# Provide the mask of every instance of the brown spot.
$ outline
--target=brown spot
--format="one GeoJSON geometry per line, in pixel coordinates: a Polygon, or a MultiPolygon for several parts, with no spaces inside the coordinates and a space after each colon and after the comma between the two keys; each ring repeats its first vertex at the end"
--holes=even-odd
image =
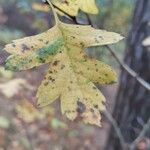
{"type": "Polygon", "coordinates": [[[61,69],[64,69],[65,67],[65,65],[61,65],[61,69]]]}
{"type": "Polygon", "coordinates": [[[93,114],[94,113],[94,109],[91,108],[90,110],[93,114]]]}
{"type": "Polygon", "coordinates": [[[80,46],[84,47],[84,42],[83,44],[81,41],[80,46]]]}
{"type": "Polygon", "coordinates": [[[30,49],[27,45],[23,44],[22,45],[22,52],[24,52],[28,50],[30,50],[30,49]]]}
{"type": "Polygon", "coordinates": [[[70,90],[71,92],[71,88],[69,87],[67,87],[69,92],[70,90]]]}
{"type": "Polygon", "coordinates": [[[53,82],[56,80],[54,79],[50,76],[49,75],[48,79],[53,82]]]}
{"type": "Polygon", "coordinates": [[[16,45],[14,44],[12,44],[12,47],[16,47],[16,45]]]}
{"type": "Polygon", "coordinates": [[[39,41],[43,42],[43,39],[39,39],[39,41]]]}
{"type": "Polygon", "coordinates": [[[86,109],[86,108],[85,104],[81,103],[83,102],[77,101],[77,112],[80,113],[84,113],[86,109]]]}
{"type": "Polygon", "coordinates": [[[48,84],[48,82],[46,82],[45,81],[44,86],[47,86],[48,84]]]}
{"type": "Polygon", "coordinates": [[[49,73],[52,74],[53,73],[50,69],[49,73]]]}
{"type": "Polygon", "coordinates": [[[50,41],[46,41],[45,44],[48,44],[49,42],[50,41]]]}
{"type": "Polygon", "coordinates": [[[108,75],[109,74],[105,74],[106,78],[108,75]]]}
{"type": "Polygon", "coordinates": [[[98,109],[98,105],[94,105],[94,108],[98,109]]]}
{"type": "Polygon", "coordinates": [[[65,1],[62,2],[65,3],[67,5],[69,5],[69,2],[65,0],[65,1]]]}
{"type": "Polygon", "coordinates": [[[39,63],[45,63],[45,62],[44,58],[39,58],[39,63]]]}
{"type": "Polygon", "coordinates": [[[105,105],[105,103],[106,102],[102,101],[102,105],[105,105]]]}
{"type": "Polygon", "coordinates": [[[98,38],[103,39],[104,39],[102,36],[98,36],[98,38]]]}
{"type": "Polygon", "coordinates": [[[59,62],[60,61],[54,61],[53,64],[55,66],[57,66],[59,62]]]}
{"type": "Polygon", "coordinates": [[[95,91],[97,89],[94,85],[93,88],[95,91]]]}

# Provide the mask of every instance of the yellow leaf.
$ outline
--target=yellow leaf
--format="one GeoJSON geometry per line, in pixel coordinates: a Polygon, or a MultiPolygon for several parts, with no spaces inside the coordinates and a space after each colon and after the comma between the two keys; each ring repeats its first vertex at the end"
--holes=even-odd
{"type": "Polygon", "coordinates": [[[41,34],[35,36],[29,37],[19,40],[17,40],[12,44],[6,45],[5,50],[13,54],[6,62],[6,68],[12,70],[23,70],[38,66],[45,63],[49,63],[49,69],[41,85],[38,90],[37,94],[38,102],[38,106],[42,107],[52,103],[52,102],[58,98],[60,98],[61,104],[61,109],[62,113],[66,115],[70,120],[74,120],[78,116],[82,117],[84,122],[100,126],[100,120],[101,118],[100,113],[105,109],[104,105],[105,99],[101,92],[98,90],[92,82],[104,84],[109,84],[117,81],[116,73],[111,69],[111,67],[97,60],[89,58],[86,54],[83,49],[88,47],[93,46],[105,45],[115,43],[121,40],[122,38],[119,34],[111,32],[95,29],[90,26],[73,25],[69,25],[64,23],[59,20],[53,8],[56,24],[53,28],[41,34]],[[22,45],[29,48],[24,51],[22,45]],[[14,50],[13,44],[16,45],[14,50]]]}
{"type": "Polygon", "coordinates": [[[51,1],[53,4],[54,5],[68,14],[72,16],[77,16],[79,9],[80,9],[85,12],[88,13],[92,14],[96,14],[98,13],[98,9],[96,5],[95,0],[53,0],[51,1]]]}
{"type": "Polygon", "coordinates": [[[16,107],[16,111],[19,117],[21,118],[26,122],[30,123],[36,120],[36,119],[40,119],[44,117],[43,114],[42,114],[30,103],[26,100],[21,100],[21,101],[16,107]]]}
{"type": "Polygon", "coordinates": [[[17,106],[16,107],[16,111],[18,116],[26,122],[30,123],[38,119],[42,119],[46,117],[47,115],[51,115],[52,116],[54,112],[52,108],[50,107],[46,107],[43,109],[39,110],[34,107],[28,100],[21,100],[17,106]]]}
{"type": "Polygon", "coordinates": [[[32,8],[36,10],[46,12],[50,11],[49,5],[48,7],[46,4],[43,4],[35,2],[32,4],[32,8]]]}

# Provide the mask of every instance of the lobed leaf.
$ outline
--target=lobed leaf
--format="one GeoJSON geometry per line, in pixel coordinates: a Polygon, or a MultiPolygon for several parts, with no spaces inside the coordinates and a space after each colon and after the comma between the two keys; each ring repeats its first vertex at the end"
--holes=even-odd
{"type": "MultiPolygon", "coordinates": [[[[69,25],[60,21],[59,20],[53,8],[56,23],[54,27],[43,33],[38,35],[16,40],[11,44],[6,45],[5,50],[13,55],[6,61],[6,69],[14,70],[16,71],[29,69],[49,62],[49,69],[45,77],[38,90],[37,94],[38,102],[37,102],[39,107],[43,107],[54,102],[58,98],[60,98],[61,104],[61,109],[62,113],[66,115],[70,120],[73,120],[79,116],[82,118],[85,123],[94,124],[100,126],[101,115],[100,114],[105,108],[104,104],[105,98],[92,82],[103,84],[109,84],[117,81],[116,73],[111,69],[111,67],[93,58],[90,58],[85,54],[84,49],[91,46],[97,46],[111,44],[115,43],[122,39],[120,35],[116,33],[95,29],[90,26],[73,25],[69,25]]],[[[73,10],[81,8],[84,10],[86,10],[83,5],[85,2],[90,3],[93,1],[84,0],[78,5],[72,8],[73,10]]],[[[71,1],[68,0],[69,4],[70,5],[80,1],[77,0],[71,1]]],[[[61,2],[58,0],[54,1],[57,2],[61,2]]],[[[87,9],[90,10],[90,7],[87,9]]]]}
{"type": "Polygon", "coordinates": [[[53,4],[54,5],[68,14],[72,16],[77,16],[79,9],[80,9],[85,12],[88,13],[92,14],[96,14],[98,13],[98,9],[96,5],[95,0],[51,0],[51,1],[53,4]]]}

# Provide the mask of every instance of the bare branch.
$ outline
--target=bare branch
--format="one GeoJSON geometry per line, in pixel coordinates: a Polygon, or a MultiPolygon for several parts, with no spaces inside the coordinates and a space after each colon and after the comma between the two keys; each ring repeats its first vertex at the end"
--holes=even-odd
{"type": "Polygon", "coordinates": [[[136,146],[141,140],[145,135],[146,133],[150,128],[150,117],[147,122],[144,126],[138,137],[133,141],[129,147],[130,150],[134,150],[136,146]]]}
{"type": "Polygon", "coordinates": [[[108,46],[105,47],[110,51],[112,55],[116,60],[121,67],[125,70],[134,78],[146,89],[149,91],[150,91],[150,84],[140,77],[137,73],[124,63],[120,61],[120,60],[112,49],[113,48],[111,48],[108,46]]]}
{"type": "Polygon", "coordinates": [[[113,127],[117,135],[119,140],[120,140],[120,143],[123,150],[127,145],[121,132],[119,127],[118,126],[116,122],[112,116],[108,111],[103,112],[104,115],[108,120],[113,127]]]}
{"type": "MultiPolygon", "coordinates": [[[[146,89],[149,91],[150,91],[150,84],[147,82],[142,78],[133,70],[127,65],[125,63],[121,62],[119,58],[118,58],[116,54],[112,49],[113,48],[110,48],[107,44],[106,48],[110,51],[112,55],[116,60],[121,67],[125,70],[134,78],[146,89]]],[[[87,15],[87,19],[88,19],[90,25],[94,26],[89,16],[90,15],[87,15]]]]}

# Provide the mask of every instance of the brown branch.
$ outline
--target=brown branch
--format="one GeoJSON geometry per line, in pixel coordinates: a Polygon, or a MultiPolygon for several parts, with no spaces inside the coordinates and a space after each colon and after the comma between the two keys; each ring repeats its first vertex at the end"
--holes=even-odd
{"type": "Polygon", "coordinates": [[[147,122],[144,126],[138,137],[130,144],[129,148],[130,150],[134,150],[135,149],[137,144],[142,140],[142,137],[143,139],[146,133],[150,128],[150,117],[147,122]]]}
{"type": "Polygon", "coordinates": [[[120,144],[122,148],[122,150],[126,148],[124,147],[127,147],[127,145],[121,132],[119,127],[118,127],[117,123],[110,113],[107,111],[103,112],[104,115],[108,120],[113,127],[117,135],[120,142],[120,144]]]}
{"type": "Polygon", "coordinates": [[[150,91],[150,84],[143,79],[133,70],[127,65],[124,63],[120,61],[120,60],[112,49],[113,48],[111,48],[108,46],[105,47],[110,51],[110,52],[112,55],[116,60],[121,67],[126,71],[134,78],[146,89],[149,91],[150,91]]]}
{"type": "MultiPolygon", "coordinates": [[[[110,52],[112,55],[116,60],[121,67],[126,71],[134,78],[138,81],[136,82],[139,82],[143,87],[149,91],[150,91],[150,84],[147,82],[142,78],[133,70],[127,65],[125,63],[121,62],[121,61],[116,54],[112,48],[107,45],[106,46],[106,47],[110,52]]],[[[88,14],[87,17],[88,21],[89,19],[89,25],[90,23],[93,27],[93,24],[88,14]]]]}

